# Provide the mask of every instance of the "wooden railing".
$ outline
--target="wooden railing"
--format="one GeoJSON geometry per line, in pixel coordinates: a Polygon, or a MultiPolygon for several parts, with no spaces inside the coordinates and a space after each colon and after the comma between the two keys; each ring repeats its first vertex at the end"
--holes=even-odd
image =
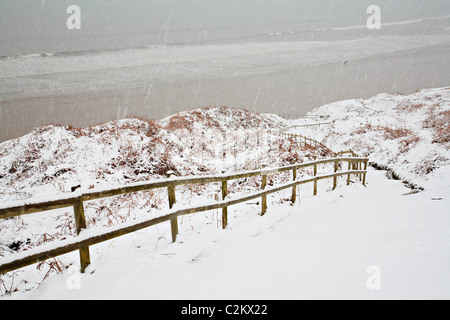
{"type": "Polygon", "coordinates": [[[54,257],[74,251],[79,250],[80,256],[81,272],[90,264],[89,246],[123,235],[167,221],[171,223],[172,240],[175,241],[178,233],[178,227],[177,218],[183,215],[216,209],[222,209],[222,228],[227,227],[227,208],[232,205],[248,201],[257,198],[261,198],[261,215],[265,215],[267,208],[266,195],[287,189],[292,188],[292,204],[297,200],[296,186],[301,184],[314,183],[313,194],[317,195],[317,181],[333,178],[333,190],[337,185],[337,177],[342,176],[347,176],[347,184],[350,184],[350,175],[357,175],[365,185],[368,158],[352,157],[339,157],[329,159],[324,159],[281,167],[256,170],[237,173],[210,176],[176,177],[169,176],[165,179],[136,183],[120,187],[103,190],[87,190],[82,192],[80,188],[76,190],[71,194],[39,202],[29,201],[6,207],[0,206],[0,219],[62,208],[73,207],[76,226],[77,236],[70,239],[62,240],[57,243],[48,244],[2,258],[0,269],[1,274],[54,257]],[[128,223],[110,228],[106,231],[87,230],[84,209],[84,202],[107,197],[150,190],[159,188],[168,188],[169,210],[158,215],[138,222],[128,223]],[[172,208],[176,201],[175,187],[185,185],[213,183],[219,181],[222,185],[222,200],[185,208],[172,208]],[[227,188],[229,180],[260,176],[262,180],[260,191],[234,198],[229,198],[227,188]],[[267,175],[292,170],[292,181],[277,186],[267,187],[267,175]],[[334,172],[324,175],[317,175],[317,165],[328,164],[333,164],[334,172]],[[297,180],[297,170],[313,166],[314,175],[297,180]],[[348,162],[347,171],[338,171],[341,162],[348,162]]]}
{"type": "Polygon", "coordinates": [[[284,130],[288,130],[297,128],[308,127],[312,127],[324,125],[332,124],[334,122],[315,122],[313,123],[299,124],[284,128],[282,129],[284,130]]]}
{"type": "Polygon", "coordinates": [[[329,148],[322,143],[309,137],[304,136],[299,134],[295,134],[283,132],[280,132],[280,135],[288,139],[295,140],[299,142],[305,144],[303,145],[308,145],[312,147],[320,147],[327,148],[327,149],[329,148]]]}
{"type": "MultiPolygon", "coordinates": [[[[285,138],[298,141],[299,142],[312,147],[316,147],[318,146],[329,149],[327,146],[320,142],[316,140],[309,137],[305,136],[299,134],[287,133],[283,131],[280,131],[280,135],[285,138]]],[[[346,154],[348,154],[353,157],[357,157],[358,155],[351,149],[349,150],[341,151],[337,152],[333,152],[334,156],[337,157],[342,156],[346,154]]],[[[320,125],[320,123],[318,124],[310,124],[313,125],[320,125]]],[[[291,126],[287,129],[292,128],[291,126]]]]}
{"type": "MultiPolygon", "coordinates": [[[[313,148],[320,147],[331,150],[324,144],[316,140],[309,137],[304,136],[300,134],[287,133],[288,130],[294,128],[305,126],[319,126],[323,124],[330,124],[328,123],[312,123],[314,124],[302,125],[298,125],[280,130],[280,135],[285,138],[298,141],[301,145],[302,142],[305,146],[315,147],[313,148]]],[[[334,157],[341,157],[347,154],[352,157],[359,157],[352,149],[337,152],[333,152],[334,157]]],[[[352,169],[362,170],[362,162],[357,163],[349,164],[347,169],[354,168],[352,169]]],[[[361,180],[364,178],[361,173],[357,175],[361,180]]],[[[365,165],[366,170],[367,165],[365,165]]]]}
{"type": "MultiPolygon", "coordinates": [[[[329,149],[327,146],[320,142],[309,137],[304,136],[299,134],[286,133],[287,130],[294,128],[305,126],[319,126],[323,124],[330,124],[328,123],[315,123],[311,124],[303,125],[298,125],[280,130],[280,135],[288,139],[299,141],[300,143],[304,143],[304,145],[308,145],[312,147],[321,147],[329,149]]],[[[358,157],[358,155],[351,149],[343,151],[333,152],[335,157],[341,157],[347,154],[352,157],[358,157]]],[[[358,163],[353,166],[354,169],[362,170],[362,163],[358,163]]],[[[349,168],[350,170],[350,163],[349,168]]]]}

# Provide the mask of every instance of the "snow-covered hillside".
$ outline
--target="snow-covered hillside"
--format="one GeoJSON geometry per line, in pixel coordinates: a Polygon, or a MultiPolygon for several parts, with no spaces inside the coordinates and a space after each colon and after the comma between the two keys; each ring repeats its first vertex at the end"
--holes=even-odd
{"type": "MultiPolygon", "coordinates": [[[[164,179],[168,169],[181,176],[249,170],[266,166],[279,166],[332,155],[331,150],[310,148],[280,137],[280,128],[316,122],[329,122],[322,126],[300,127],[289,130],[321,141],[334,151],[352,149],[361,155],[369,157],[374,166],[388,169],[397,177],[425,190],[414,194],[399,181],[390,180],[380,171],[369,169],[366,188],[357,183],[349,187],[341,182],[333,193],[328,182],[319,183],[319,196],[313,198],[311,185],[301,186],[298,191],[300,200],[296,206],[290,206],[289,190],[268,197],[269,210],[263,217],[259,216],[260,204],[255,201],[229,207],[229,224],[226,230],[221,229],[219,210],[185,216],[179,221],[180,232],[176,243],[170,243],[170,224],[162,224],[91,247],[91,265],[85,275],[77,273],[78,252],[71,253],[0,277],[1,298],[100,298],[199,299],[358,298],[449,298],[450,240],[448,211],[450,182],[450,87],[418,91],[412,95],[382,94],[367,100],[349,100],[324,106],[313,111],[305,119],[287,120],[268,114],[257,114],[233,108],[215,107],[186,111],[158,121],[126,119],[82,129],[49,125],[22,137],[0,144],[0,194],[1,206],[50,195],[69,194],[72,186],[80,184],[86,189],[106,188],[149,179],[164,179]],[[382,270],[382,291],[370,291],[367,285],[367,268],[374,265],[382,270]]],[[[50,242],[76,236],[72,209],[0,220],[0,258],[50,242]]],[[[167,207],[167,190],[162,189],[87,202],[85,206],[88,228],[105,228],[151,215],[167,207]]],[[[177,206],[220,198],[220,184],[177,187],[177,206]]],[[[260,189],[260,178],[230,183],[229,193],[260,189]]],[[[268,184],[274,184],[291,178],[288,173],[269,177],[268,184]]],[[[312,174],[304,170],[300,175],[312,174]]]]}
{"type": "Polygon", "coordinates": [[[0,187],[2,201],[41,196],[45,194],[56,194],[70,192],[71,187],[80,184],[86,188],[122,184],[163,176],[167,171],[172,170],[178,175],[209,174],[258,168],[263,163],[267,165],[281,165],[312,156],[293,143],[282,142],[277,132],[286,121],[274,115],[261,115],[242,110],[223,107],[211,107],[182,112],[159,121],[150,121],[138,119],[127,119],[110,122],[85,129],[51,125],[38,128],[26,135],[0,144],[0,187]]]}
{"type": "MultiPolygon", "coordinates": [[[[140,119],[124,119],[82,129],[53,125],[37,128],[25,136],[0,144],[0,207],[20,204],[24,200],[39,200],[52,196],[69,194],[73,186],[81,185],[82,189],[89,190],[111,188],[139,181],[166,179],[165,173],[172,171],[178,176],[201,175],[257,169],[263,166],[280,166],[330,156],[332,151],[322,148],[308,148],[294,141],[286,141],[279,136],[279,129],[286,125],[286,121],[274,115],[266,114],[261,115],[238,109],[223,107],[210,107],[182,112],[158,121],[151,121],[140,119]]],[[[35,214],[9,219],[0,220],[0,256],[6,256],[48,243],[75,236],[75,228],[72,209],[68,208],[40,214],[35,214]]],[[[88,228],[108,227],[156,214],[168,206],[167,189],[158,189],[86,202],[85,207],[88,228]]],[[[177,205],[187,205],[200,201],[218,198],[221,193],[220,184],[208,184],[177,187],[177,205]]],[[[228,187],[229,193],[261,188],[261,180],[256,178],[232,181],[228,187]]],[[[289,172],[267,180],[269,185],[290,179],[289,172]]]]}
{"type": "MultiPolygon", "coordinates": [[[[408,191],[401,182],[387,179],[383,172],[369,169],[367,188],[358,183],[348,186],[341,184],[333,193],[320,190],[318,197],[313,197],[310,186],[301,186],[301,202],[293,207],[288,203],[269,202],[268,213],[259,217],[259,206],[253,203],[229,207],[230,227],[223,231],[217,224],[217,212],[186,216],[180,223],[180,233],[176,243],[170,243],[170,224],[163,224],[91,247],[91,265],[83,275],[78,272],[78,251],[59,258],[64,271],[57,273],[52,269],[47,280],[42,282],[49,265],[42,266],[42,273],[37,272],[34,266],[25,268],[16,275],[12,288],[19,287],[19,291],[0,298],[7,299],[115,299],[190,300],[193,306],[196,299],[248,300],[285,299],[450,299],[450,236],[448,231],[450,223],[448,194],[426,191],[404,196],[408,191]],[[375,287],[373,282],[374,270],[379,272],[379,288],[375,287]],[[29,283],[19,283],[25,276],[29,283]],[[41,284],[36,291],[34,282],[41,284]],[[439,195],[443,200],[432,200],[439,195]]],[[[3,277],[9,289],[11,278],[3,277]]]]}
{"type": "MultiPolygon", "coordinates": [[[[334,150],[352,149],[360,155],[370,157],[370,161],[376,166],[389,170],[394,177],[403,180],[413,186],[420,188],[428,188],[444,184],[450,186],[450,172],[448,168],[450,164],[450,88],[425,89],[406,96],[398,94],[381,94],[366,100],[361,99],[342,101],[323,106],[314,110],[307,116],[330,124],[313,127],[300,127],[292,131],[315,138],[334,150]]],[[[304,120],[293,121],[293,124],[303,124],[304,120]]]]}

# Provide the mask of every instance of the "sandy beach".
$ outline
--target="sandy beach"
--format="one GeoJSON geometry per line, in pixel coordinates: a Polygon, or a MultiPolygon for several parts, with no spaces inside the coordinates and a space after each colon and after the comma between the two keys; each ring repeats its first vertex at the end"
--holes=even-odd
{"type": "Polygon", "coordinates": [[[258,74],[218,77],[206,79],[197,79],[173,81],[143,85],[118,86],[113,88],[101,89],[83,88],[73,93],[60,93],[42,94],[23,98],[5,99],[1,101],[0,116],[0,142],[25,134],[34,128],[49,123],[82,127],[126,117],[138,117],[158,119],[185,109],[214,105],[222,105],[243,108],[253,111],[275,113],[291,117],[300,116],[318,106],[341,100],[355,98],[367,98],[381,92],[396,92],[407,94],[426,87],[442,87],[450,84],[450,45],[445,44],[392,52],[353,60],[325,63],[275,71],[262,71],[258,74]]]}

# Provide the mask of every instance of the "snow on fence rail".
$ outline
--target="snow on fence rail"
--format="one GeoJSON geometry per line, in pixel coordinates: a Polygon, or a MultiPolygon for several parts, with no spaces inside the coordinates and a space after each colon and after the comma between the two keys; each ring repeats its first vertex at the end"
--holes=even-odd
{"type": "Polygon", "coordinates": [[[368,158],[353,157],[338,157],[307,162],[276,168],[267,168],[237,173],[208,176],[182,177],[170,177],[170,172],[165,179],[136,183],[116,188],[83,192],[79,189],[67,196],[62,196],[42,202],[23,201],[0,206],[0,219],[19,216],[28,214],[73,206],[76,225],[77,236],[70,239],[63,240],[11,255],[2,259],[0,266],[0,274],[14,270],[70,252],[79,250],[80,256],[81,271],[83,272],[90,262],[89,246],[105,241],[167,221],[171,222],[172,241],[175,241],[178,233],[178,226],[177,217],[188,214],[222,208],[222,227],[225,228],[227,224],[227,207],[261,197],[261,215],[265,214],[267,208],[266,195],[287,189],[292,187],[292,204],[297,200],[296,186],[301,184],[314,183],[313,195],[317,195],[317,181],[325,179],[333,178],[333,190],[337,185],[337,176],[347,176],[347,185],[350,184],[350,178],[352,174],[357,175],[365,186],[368,158]],[[106,230],[87,230],[83,202],[118,195],[150,190],[157,188],[168,188],[169,210],[155,217],[110,228],[106,230]],[[172,207],[176,201],[175,186],[201,184],[222,182],[222,200],[180,209],[172,207]],[[262,180],[261,191],[234,198],[229,198],[227,190],[228,181],[255,176],[261,176],[262,180]],[[267,175],[291,170],[293,173],[293,181],[266,189],[267,175]],[[317,165],[334,163],[334,172],[326,175],[317,175],[317,165]],[[297,169],[314,167],[314,176],[297,180],[297,169]],[[338,172],[340,162],[348,162],[348,170],[338,172]]]}
{"type": "MultiPolygon", "coordinates": [[[[290,133],[280,132],[280,135],[285,138],[298,141],[301,143],[302,143],[303,141],[304,145],[308,145],[312,147],[316,147],[318,146],[329,149],[326,146],[320,142],[309,137],[304,136],[299,134],[294,134],[290,133]]],[[[353,156],[355,156],[355,154],[351,151],[353,156]]]]}
{"type": "Polygon", "coordinates": [[[311,127],[325,125],[331,124],[334,122],[316,122],[314,123],[310,123],[300,124],[292,126],[285,128],[283,128],[283,130],[287,130],[292,129],[304,127],[311,127]]]}

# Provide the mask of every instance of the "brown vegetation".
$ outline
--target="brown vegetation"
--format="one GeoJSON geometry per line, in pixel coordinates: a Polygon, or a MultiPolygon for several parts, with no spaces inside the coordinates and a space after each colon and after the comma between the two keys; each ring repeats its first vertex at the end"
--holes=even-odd
{"type": "Polygon", "coordinates": [[[445,144],[450,142],[450,110],[437,112],[433,110],[434,111],[430,111],[428,116],[423,122],[423,127],[432,129],[434,133],[434,138],[432,143],[436,143],[445,144]]]}

